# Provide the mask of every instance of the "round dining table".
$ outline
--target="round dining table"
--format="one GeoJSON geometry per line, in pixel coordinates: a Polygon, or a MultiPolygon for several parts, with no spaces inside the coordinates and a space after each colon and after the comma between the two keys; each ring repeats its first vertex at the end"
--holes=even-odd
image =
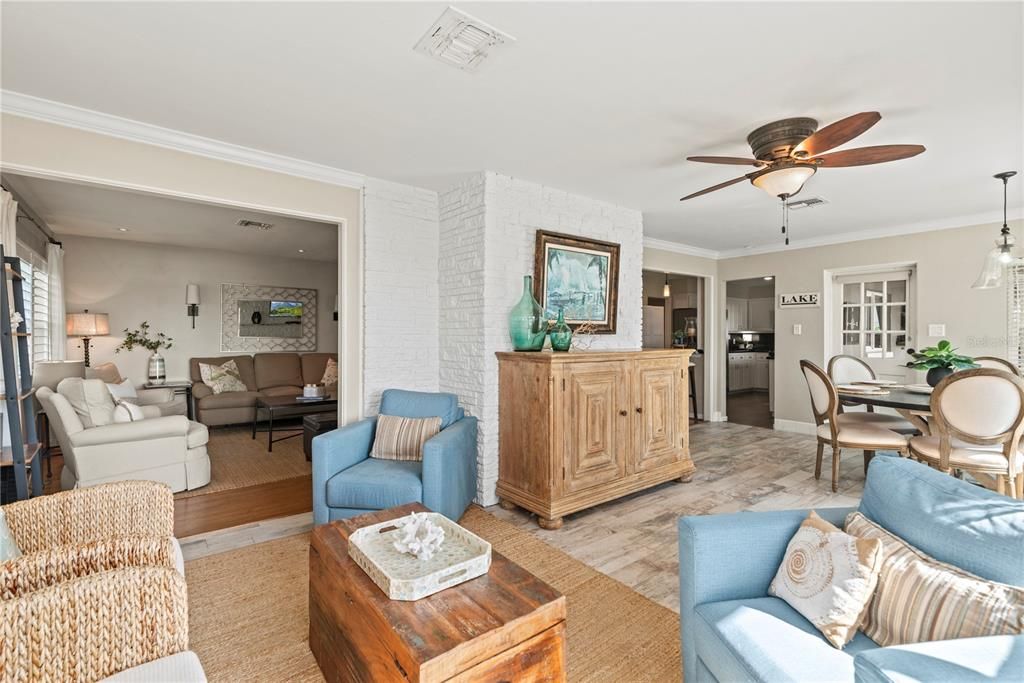
{"type": "Polygon", "coordinates": [[[848,392],[839,392],[840,401],[846,404],[856,404],[890,408],[894,409],[921,431],[925,435],[930,435],[927,419],[931,414],[930,407],[931,394],[921,393],[910,391],[902,387],[887,388],[887,393],[875,394],[848,392]]]}

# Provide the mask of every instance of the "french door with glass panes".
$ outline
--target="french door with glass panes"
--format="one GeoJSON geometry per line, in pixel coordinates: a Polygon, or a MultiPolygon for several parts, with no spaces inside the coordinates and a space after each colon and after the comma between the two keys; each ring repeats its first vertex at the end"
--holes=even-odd
{"type": "Polygon", "coordinates": [[[836,319],[833,323],[839,345],[837,352],[861,358],[871,366],[879,378],[903,381],[906,377],[907,349],[913,347],[914,331],[912,310],[915,304],[913,269],[836,276],[834,290],[836,319]]]}

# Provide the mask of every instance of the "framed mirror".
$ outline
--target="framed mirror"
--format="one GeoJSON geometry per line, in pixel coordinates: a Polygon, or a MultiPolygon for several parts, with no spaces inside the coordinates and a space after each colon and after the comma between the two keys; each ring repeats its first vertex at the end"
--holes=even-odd
{"type": "Polygon", "coordinates": [[[238,305],[238,337],[255,337],[298,338],[302,336],[302,321],[305,304],[301,301],[291,300],[257,299],[259,300],[239,300],[238,305]]]}
{"type": "Polygon", "coordinates": [[[315,351],[317,346],[317,290],[313,289],[237,284],[222,284],[222,306],[221,351],[237,352],[280,351],[315,351]]]}

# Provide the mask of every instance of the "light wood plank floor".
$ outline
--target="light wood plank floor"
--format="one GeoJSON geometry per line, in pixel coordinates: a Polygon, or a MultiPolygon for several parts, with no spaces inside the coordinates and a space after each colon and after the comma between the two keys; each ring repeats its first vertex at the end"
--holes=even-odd
{"type": "MultiPolygon", "coordinates": [[[[522,510],[506,511],[494,506],[487,511],[514,524],[667,607],[678,611],[678,589],[677,520],[681,515],[813,507],[854,506],[859,500],[864,482],[862,454],[848,451],[842,461],[839,493],[830,493],[828,453],[820,482],[813,479],[815,444],[814,437],[728,423],[701,423],[691,427],[691,448],[697,471],[691,484],[670,483],[566,517],[563,529],[552,531],[540,530],[530,514],[522,510]]],[[[181,543],[187,560],[305,531],[313,526],[310,512],[183,538],[181,543]]]]}

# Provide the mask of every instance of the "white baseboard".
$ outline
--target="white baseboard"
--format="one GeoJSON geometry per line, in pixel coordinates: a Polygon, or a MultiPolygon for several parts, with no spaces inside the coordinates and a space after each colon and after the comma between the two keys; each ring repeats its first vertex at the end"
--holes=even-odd
{"type": "Polygon", "coordinates": [[[727,415],[717,411],[712,413],[710,419],[707,421],[712,422],[727,422],[728,420],[727,415]]]}
{"type": "Polygon", "coordinates": [[[810,423],[798,421],[780,419],[776,418],[774,421],[774,430],[812,435],[816,435],[817,431],[817,427],[814,423],[810,423]]]}

